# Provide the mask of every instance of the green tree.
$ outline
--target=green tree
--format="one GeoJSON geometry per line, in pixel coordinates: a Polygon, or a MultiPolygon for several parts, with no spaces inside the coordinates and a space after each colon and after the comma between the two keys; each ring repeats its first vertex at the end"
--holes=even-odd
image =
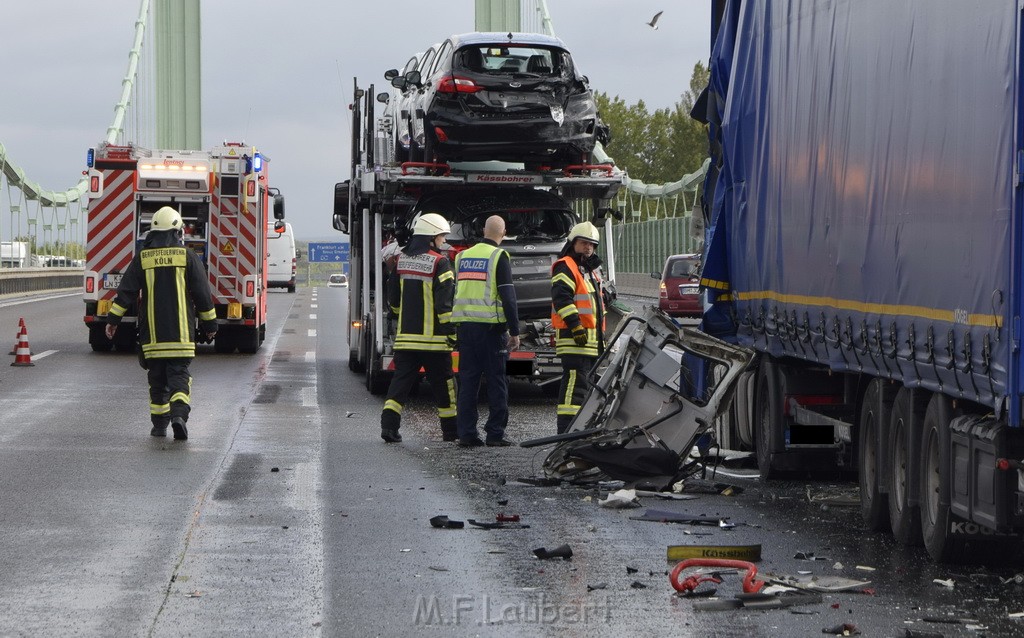
{"type": "Polygon", "coordinates": [[[657,109],[651,113],[642,99],[632,106],[618,96],[611,97],[601,92],[594,93],[601,117],[610,128],[612,139],[606,150],[619,167],[627,171],[630,176],[648,183],[664,183],[677,180],[686,174],[697,171],[707,156],[707,141],[704,126],[689,116],[698,96],[709,81],[709,69],[699,62],[694,66],[689,85],[673,108],[657,109]]]}

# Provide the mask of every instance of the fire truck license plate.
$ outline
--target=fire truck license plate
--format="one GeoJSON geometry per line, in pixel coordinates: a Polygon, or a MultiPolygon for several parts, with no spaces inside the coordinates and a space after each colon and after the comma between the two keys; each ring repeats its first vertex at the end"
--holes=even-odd
{"type": "Polygon", "coordinates": [[[119,285],[121,281],[122,274],[104,274],[103,279],[103,289],[116,289],[119,285]]]}

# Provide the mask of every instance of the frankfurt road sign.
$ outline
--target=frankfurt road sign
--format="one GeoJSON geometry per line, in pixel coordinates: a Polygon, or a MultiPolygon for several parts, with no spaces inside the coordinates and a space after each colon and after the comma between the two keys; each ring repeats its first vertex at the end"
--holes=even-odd
{"type": "Polygon", "coordinates": [[[308,259],[310,263],[324,263],[345,262],[349,261],[350,249],[350,243],[311,243],[308,244],[308,259]]]}

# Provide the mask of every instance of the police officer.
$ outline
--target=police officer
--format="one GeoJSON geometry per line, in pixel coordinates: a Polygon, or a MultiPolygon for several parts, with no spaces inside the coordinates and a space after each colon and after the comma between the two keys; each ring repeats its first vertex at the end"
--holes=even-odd
{"type": "Polygon", "coordinates": [[[399,442],[403,439],[398,432],[404,403],[418,381],[421,367],[432,389],[440,418],[443,439],[450,442],[456,440],[456,396],[451,360],[452,323],[450,323],[455,284],[450,261],[440,253],[451,226],[441,214],[425,213],[415,222],[412,237],[399,256],[388,292],[390,306],[398,315],[398,326],[394,348],[395,372],[390,384],[381,417],[381,438],[388,443],[399,442]]]}
{"type": "Polygon", "coordinates": [[[206,271],[199,257],[182,244],[182,217],[173,207],[165,206],[155,211],[143,247],[134,257],[123,275],[107,319],[106,334],[111,340],[125,313],[142,292],[138,314],[139,336],[144,366],[147,370],[150,392],[151,436],[165,437],[168,424],[172,426],[174,439],[183,440],[188,439],[187,422],[189,417],[191,379],[188,366],[195,355],[195,336],[197,315],[207,339],[213,339],[217,331],[216,317],[206,271]]]}
{"type": "Polygon", "coordinates": [[[599,271],[601,260],[595,253],[599,240],[598,229],[590,222],[581,222],[572,227],[566,244],[552,268],[552,283],[551,292],[553,308],[552,322],[556,332],[556,353],[560,358],[563,372],[557,408],[557,433],[565,433],[580,409],[588,388],[587,373],[603,351],[605,313],[599,271]]]}
{"type": "Polygon", "coordinates": [[[506,362],[510,352],[519,346],[519,330],[517,300],[512,279],[510,259],[507,251],[498,248],[505,235],[505,221],[497,214],[485,220],[483,241],[460,253],[456,260],[456,288],[452,319],[456,323],[459,361],[458,414],[458,445],[465,447],[513,445],[504,436],[508,420],[506,362]],[[489,411],[485,427],[486,441],[481,440],[477,429],[479,384],[482,375],[486,375],[489,411]]]}

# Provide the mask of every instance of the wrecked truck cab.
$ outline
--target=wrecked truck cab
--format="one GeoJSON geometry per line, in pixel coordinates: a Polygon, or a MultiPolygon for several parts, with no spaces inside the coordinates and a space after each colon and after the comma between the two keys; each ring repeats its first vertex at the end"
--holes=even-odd
{"type": "Polygon", "coordinates": [[[590,374],[591,390],[567,433],[524,442],[525,447],[556,443],[542,465],[547,478],[569,480],[606,477],[664,488],[686,473],[687,457],[702,435],[712,432],[713,421],[728,409],[740,373],[751,363],[752,351],[716,339],[693,328],[681,327],[656,307],[622,320],[608,350],[600,357],[590,374]]]}

